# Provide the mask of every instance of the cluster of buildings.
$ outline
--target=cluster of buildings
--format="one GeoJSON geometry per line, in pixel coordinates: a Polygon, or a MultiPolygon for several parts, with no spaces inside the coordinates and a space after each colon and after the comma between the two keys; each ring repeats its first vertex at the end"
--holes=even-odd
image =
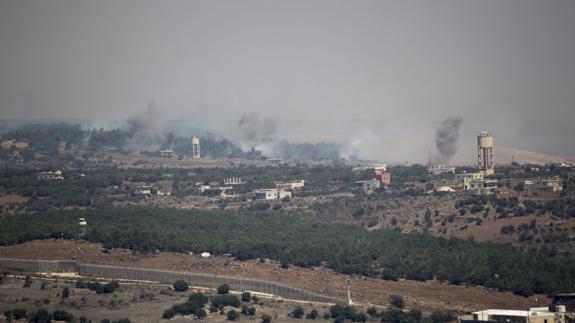
{"type": "Polygon", "coordinates": [[[64,177],[62,171],[58,170],[53,171],[37,172],[37,180],[40,181],[59,181],[64,180],[64,177]]]}
{"type": "Polygon", "coordinates": [[[161,196],[170,196],[172,192],[166,191],[167,192],[162,191],[156,187],[155,187],[151,185],[136,185],[133,190],[133,195],[148,196],[154,195],[161,196]]]}
{"type": "MultiPolygon", "coordinates": [[[[200,159],[201,157],[201,152],[200,139],[196,137],[191,138],[192,150],[192,158],[195,159],[200,159]]],[[[160,156],[162,159],[175,160],[177,156],[175,150],[172,148],[168,148],[159,151],[160,156]]]]}
{"type": "Polygon", "coordinates": [[[367,194],[371,194],[380,189],[389,186],[391,182],[391,173],[387,172],[387,167],[384,163],[379,165],[375,165],[372,167],[373,171],[371,175],[369,180],[356,181],[356,186],[362,191],[367,194]]]}
{"type": "Polygon", "coordinates": [[[252,196],[254,200],[271,200],[288,198],[288,199],[292,197],[292,192],[299,190],[303,188],[305,184],[305,180],[293,180],[289,181],[275,181],[275,188],[263,189],[259,189],[252,191],[252,196]]]}
{"type": "Polygon", "coordinates": [[[20,149],[25,149],[29,147],[29,141],[27,140],[21,140],[17,141],[12,139],[6,139],[8,140],[4,140],[0,143],[0,147],[4,149],[9,149],[13,148],[20,149]]]}
{"type": "Polygon", "coordinates": [[[493,192],[498,186],[498,181],[495,179],[487,179],[484,172],[477,172],[475,173],[465,173],[457,174],[455,178],[460,181],[462,189],[466,191],[473,191],[477,193],[483,194],[487,194],[493,192]]]}
{"type": "Polygon", "coordinates": [[[255,200],[273,200],[278,199],[291,198],[292,196],[292,192],[287,190],[273,188],[271,189],[259,189],[252,191],[252,195],[255,200]]]}
{"type": "MultiPolygon", "coordinates": [[[[477,163],[478,171],[471,173],[462,173],[454,175],[457,181],[462,190],[482,194],[488,194],[493,192],[502,185],[497,180],[489,177],[495,174],[494,167],[494,161],[493,154],[494,142],[492,134],[488,132],[481,132],[477,137],[477,163]]],[[[563,188],[563,184],[559,176],[554,178],[527,180],[523,183],[526,191],[530,193],[549,192],[560,192],[563,188]]],[[[430,159],[428,166],[428,175],[455,174],[455,167],[445,164],[432,164],[430,159]]],[[[438,191],[449,192],[455,191],[448,186],[444,186],[438,191]]]]}
{"type": "MultiPolygon", "coordinates": [[[[292,192],[302,189],[305,184],[305,180],[294,180],[290,181],[279,181],[275,182],[275,188],[265,188],[253,190],[251,193],[251,197],[255,200],[271,200],[288,198],[292,198],[292,192]]],[[[246,183],[239,177],[230,177],[223,179],[224,186],[220,185],[220,182],[211,182],[207,184],[198,184],[200,193],[204,196],[222,198],[229,198],[237,195],[237,187],[246,183]]]]}
{"type": "Polygon", "coordinates": [[[431,161],[428,164],[428,174],[431,175],[435,175],[450,174],[448,173],[454,174],[455,172],[455,166],[453,166],[445,164],[432,164],[431,161]]]}
{"type": "Polygon", "coordinates": [[[526,180],[524,183],[525,190],[532,193],[539,192],[558,192],[562,191],[563,187],[562,180],[558,177],[552,177],[554,178],[544,179],[526,180]]]}
{"type": "MultiPolygon", "coordinates": [[[[493,192],[498,186],[498,180],[487,178],[494,174],[493,150],[494,144],[492,133],[486,132],[481,132],[477,138],[477,158],[478,171],[473,173],[466,173],[466,172],[455,175],[456,180],[458,180],[462,190],[475,192],[481,194],[488,194],[493,192]]],[[[439,175],[448,173],[455,174],[455,167],[453,166],[441,164],[439,165],[433,165],[429,162],[428,171],[429,175],[439,175]]],[[[444,187],[444,192],[451,192],[455,190],[448,187],[444,187]]]]}

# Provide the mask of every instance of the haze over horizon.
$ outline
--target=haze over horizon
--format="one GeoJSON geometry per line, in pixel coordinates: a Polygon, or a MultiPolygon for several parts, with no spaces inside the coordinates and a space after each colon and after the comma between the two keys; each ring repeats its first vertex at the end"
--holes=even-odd
{"type": "Polygon", "coordinates": [[[434,154],[436,132],[447,118],[462,118],[455,144],[460,148],[453,158],[457,161],[474,152],[475,136],[484,129],[494,134],[496,145],[563,155],[575,155],[575,18],[575,2],[566,0],[538,1],[523,0],[495,1],[288,1],[134,1],[10,0],[0,2],[0,119],[70,118],[92,120],[95,125],[104,125],[115,119],[119,124],[145,111],[151,101],[163,120],[179,120],[181,128],[210,130],[233,138],[237,137],[239,121],[246,115],[252,115],[257,124],[273,122],[273,136],[296,141],[333,141],[346,143],[364,158],[398,161],[425,161],[429,153],[434,154]]]}

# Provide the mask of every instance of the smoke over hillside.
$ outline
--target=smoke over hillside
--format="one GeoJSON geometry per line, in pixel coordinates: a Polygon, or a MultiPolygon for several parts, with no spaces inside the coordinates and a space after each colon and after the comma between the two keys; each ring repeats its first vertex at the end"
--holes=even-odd
{"type": "Polygon", "coordinates": [[[240,145],[244,148],[251,148],[256,147],[261,144],[272,140],[277,128],[277,124],[276,120],[268,117],[262,117],[255,113],[244,113],[237,124],[240,137],[240,145]]]}
{"type": "Polygon", "coordinates": [[[143,112],[137,114],[129,118],[126,122],[128,126],[128,134],[130,138],[128,145],[131,150],[152,150],[157,148],[157,146],[162,144],[165,140],[166,135],[162,123],[162,116],[159,110],[155,109],[154,101],[151,101],[143,112]]]}
{"type": "Polygon", "coordinates": [[[450,161],[457,152],[458,148],[457,144],[459,139],[459,133],[460,127],[464,120],[460,117],[449,117],[444,119],[440,127],[436,132],[436,136],[435,141],[437,150],[440,155],[439,158],[442,162],[446,162],[450,161]]]}

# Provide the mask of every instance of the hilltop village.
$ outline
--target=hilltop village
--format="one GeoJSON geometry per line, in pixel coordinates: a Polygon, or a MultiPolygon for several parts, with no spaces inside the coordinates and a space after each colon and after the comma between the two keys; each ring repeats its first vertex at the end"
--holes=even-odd
{"type": "Polygon", "coordinates": [[[0,265],[5,266],[3,291],[11,296],[0,301],[6,320],[37,315],[62,316],[61,310],[77,319],[85,313],[83,322],[128,317],[140,322],[144,313],[155,321],[184,319],[288,321],[302,318],[332,321],[434,322],[475,322],[559,323],[575,321],[573,310],[575,230],[575,166],[565,162],[540,164],[515,162],[497,164],[497,147],[492,133],[482,132],[476,137],[477,162],[472,165],[453,165],[446,163],[410,164],[340,158],[335,144],[290,144],[289,154],[268,157],[256,149],[244,151],[226,139],[207,136],[181,137],[172,135],[150,149],[133,148],[130,135],[120,130],[84,130],[79,126],[60,123],[20,129],[3,134],[0,151],[0,265]],[[101,276],[103,283],[119,280],[117,291],[98,293],[98,285],[85,285],[84,263],[259,279],[304,290],[321,302],[296,303],[295,292],[272,290],[270,296],[257,287],[243,288],[230,281],[232,299],[217,290],[223,284],[208,283],[203,291],[188,280],[189,292],[179,293],[177,285],[166,278],[146,291],[110,276],[101,276]],[[77,265],[40,272],[12,259],[73,261],[77,265]],[[36,301],[20,295],[20,281],[39,289],[36,301]],[[43,291],[48,287],[59,291],[60,304],[43,291]],[[60,281],[60,272],[72,272],[71,276],[60,281]],[[98,306],[111,311],[110,317],[97,310],[98,306]],[[187,307],[178,306],[188,295],[187,307]],[[150,303],[149,312],[139,308],[150,303]]]}

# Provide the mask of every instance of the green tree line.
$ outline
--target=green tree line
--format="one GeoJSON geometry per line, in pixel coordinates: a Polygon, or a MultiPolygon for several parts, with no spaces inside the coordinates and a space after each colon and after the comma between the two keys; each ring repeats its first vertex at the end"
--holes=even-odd
{"type": "Polygon", "coordinates": [[[418,234],[402,234],[392,230],[380,230],[368,231],[356,226],[340,224],[323,224],[301,219],[295,216],[275,214],[157,208],[124,208],[76,211],[68,210],[54,210],[15,217],[0,218],[0,245],[21,243],[29,240],[61,237],[73,238],[78,236],[77,218],[82,217],[88,220],[87,240],[102,243],[107,248],[126,248],[145,253],[161,250],[181,252],[210,252],[214,254],[230,253],[240,260],[267,258],[304,267],[325,265],[340,273],[361,275],[391,279],[405,278],[415,280],[437,279],[454,284],[482,285],[503,290],[510,290],[521,295],[573,291],[575,287],[575,262],[573,257],[548,257],[540,253],[524,252],[510,245],[468,241],[454,238],[447,239],[418,234]]]}

